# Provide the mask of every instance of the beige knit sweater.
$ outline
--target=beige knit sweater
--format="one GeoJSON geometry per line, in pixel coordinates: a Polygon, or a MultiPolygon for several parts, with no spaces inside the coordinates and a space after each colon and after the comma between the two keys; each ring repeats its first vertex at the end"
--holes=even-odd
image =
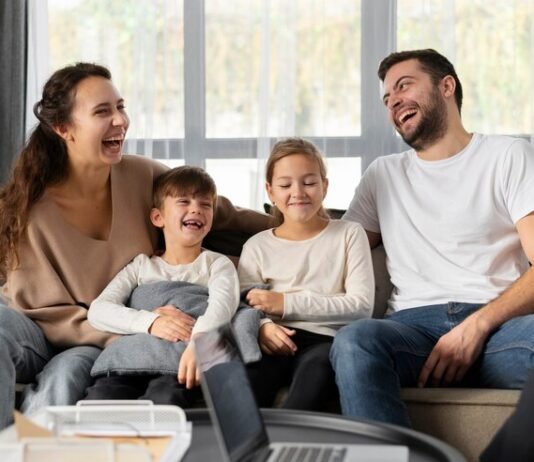
{"type": "MultiPolygon", "coordinates": [[[[38,323],[51,343],[58,347],[65,347],[87,344],[103,347],[115,338],[113,334],[102,332],[93,328],[87,320],[87,310],[92,301],[97,297],[116,274],[139,253],[153,254],[158,234],[148,218],[152,203],[152,187],[154,178],[167,169],[164,165],[142,157],[128,155],[111,168],[112,208],[112,224],[108,240],[96,240],[85,235],[64,220],[59,209],[52,199],[45,194],[31,210],[26,236],[19,245],[19,266],[9,273],[4,288],[4,295],[9,301],[10,306],[20,310],[38,323]]],[[[215,216],[214,228],[237,229],[252,232],[269,226],[270,220],[267,216],[245,209],[236,209],[226,198],[220,198],[215,216]]]]}

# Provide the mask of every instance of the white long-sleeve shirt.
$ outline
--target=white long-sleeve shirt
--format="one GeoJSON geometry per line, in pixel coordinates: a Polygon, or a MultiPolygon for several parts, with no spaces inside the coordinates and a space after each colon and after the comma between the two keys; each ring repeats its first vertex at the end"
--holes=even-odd
{"type": "Polygon", "coordinates": [[[100,330],[121,334],[147,333],[150,326],[159,315],[150,311],[133,309],[125,305],[133,290],[140,285],[161,281],[182,281],[207,286],[209,294],[207,308],[204,314],[197,319],[192,333],[205,332],[230,321],[235,313],[239,303],[239,283],[234,265],[226,256],[204,249],[194,262],[187,264],[171,265],[158,256],[139,255],[120,271],[99,296],[91,304],[88,314],[88,319],[92,326],[100,330]]]}
{"type": "Polygon", "coordinates": [[[337,329],[354,319],[371,317],[374,303],[375,285],[370,250],[366,234],[360,224],[337,220],[331,220],[325,229],[311,239],[300,241],[292,241],[279,238],[275,236],[272,229],[261,232],[250,238],[246,243],[240,258],[238,272],[242,289],[258,282],[270,284],[272,291],[284,293],[284,313],[281,319],[274,320],[285,326],[298,328],[325,335],[334,335],[337,329]]]}

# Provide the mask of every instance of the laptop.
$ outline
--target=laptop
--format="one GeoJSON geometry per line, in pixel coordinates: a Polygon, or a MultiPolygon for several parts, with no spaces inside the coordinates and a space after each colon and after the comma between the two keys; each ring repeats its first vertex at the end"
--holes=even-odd
{"type": "Polygon", "coordinates": [[[263,419],[256,402],[238,346],[231,325],[227,324],[209,332],[197,335],[193,339],[197,363],[201,373],[201,385],[218,441],[227,462],[278,462],[282,461],[361,462],[408,462],[409,449],[405,446],[375,444],[375,445],[335,443],[322,444],[305,442],[299,443],[270,443],[263,419]]]}

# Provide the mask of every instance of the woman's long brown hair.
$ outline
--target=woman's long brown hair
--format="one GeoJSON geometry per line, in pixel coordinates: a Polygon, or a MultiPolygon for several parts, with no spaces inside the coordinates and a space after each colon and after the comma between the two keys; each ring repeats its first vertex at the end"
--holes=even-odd
{"type": "Polygon", "coordinates": [[[8,272],[18,266],[18,245],[26,230],[31,207],[42,197],[46,187],[60,182],[68,176],[68,156],[65,141],[53,130],[61,125],[70,123],[77,85],[84,79],[94,76],[111,80],[111,75],[108,69],[100,65],[89,63],[78,63],[63,68],[55,72],[46,83],[43,90],[42,99],[35,104],[33,111],[38,120],[37,124],[16,160],[8,181],[0,190],[0,278],[5,280],[8,272]]]}

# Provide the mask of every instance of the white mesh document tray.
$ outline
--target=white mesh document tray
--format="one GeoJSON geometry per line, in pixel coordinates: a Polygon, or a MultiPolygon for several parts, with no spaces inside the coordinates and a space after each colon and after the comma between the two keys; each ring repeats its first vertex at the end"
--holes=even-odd
{"type": "MultiPolygon", "coordinates": [[[[155,405],[150,401],[128,401],[80,401],[74,406],[48,406],[31,418],[34,423],[48,429],[56,438],[71,437],[118,437],[151,438],[168,437],[172,438],[159,458],[135,458],[141,462],[179,462],[190,446],[192,434],[192,424],[186,420],[185,412],[180,407],[169,405],[155,405]]],[[[123,459],[120,453],[123,450],[125,455],[128,448],[123,448],[124,444],[116,445],[110,441],[95,440],[77,441],[65,451],[78,451],[77,444],[81,447],[83,444],[86,456],[92,453],[91,462],[99,461],[120,462],[133,459],[131,452],[129,458],[123,459]],[[108,457],[96,458],[96,453],[105,454],[107,450],[108,457]],[[115,449],[111,450],[104,444],[111,444],[115,449]],[[114,446],[121,446],[120,451],[114,446]],[[87,450],[93,444],[93,449],[87,450]]],[[[39,448],[34,443],[22,442],[18,446],[24,446],[21,458],[8,459],[4,457],[16,452],[16,444],[0,445],[0,460],[12,460],[16,462],[47,461],[44,457],[46,451],[52,451],[50,445],[43,445],[39,448]],[[44,456],[29,460],[28,454],[40,450],[44,456]]],[[[71,460],[72,452],[68,459],[61,459],[58,452],[54,462],[71,460]]],[[[65,449],[50,439],[51,444],[57,444],[57,451],[65,449]]],[[[141,453],[144,449],[138,446],[137,448],[141,453]]],[[[76,457],[77,462],[81,458],[76,457]]]]}

